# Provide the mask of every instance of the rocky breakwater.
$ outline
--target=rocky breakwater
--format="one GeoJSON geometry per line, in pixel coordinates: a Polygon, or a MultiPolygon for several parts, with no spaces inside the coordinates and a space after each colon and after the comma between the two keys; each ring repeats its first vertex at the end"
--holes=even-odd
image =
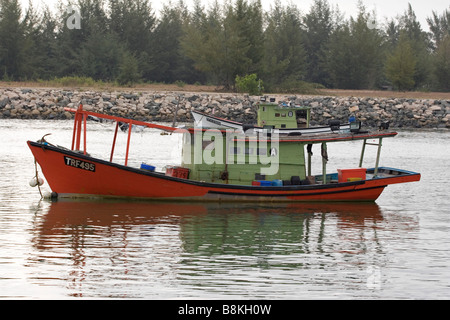
{"type": "MultiPolygon", "coordinates": [[[[28,89],[20,88],[0,88],[0,118],[33,119],[73,119],[73,113],[66,111],[66,107],[75,108],[81,103],[84,109],[102,113],[147,121],[162,122],[192,122],[191,110],[196,110],[245,123],[255,123],[257,106],[259,102],[259,97],[229,93],[202,93],[137,91],[128,93],[116,91],[91,91],[39,88],[28,89]]],[[[326,125],[331,120],[340,120],[347,123],[349,116],[354,116],[361,120],[368,127],[377,127],[381,121],[389,121],[393,128],[450,128],[450,100],[386,98],[340,97],[274,95],[278,102],[282,101],[298,105],[311,107],[311,125],[326,125]]]]}
{"type": "Polygon", "coordinates": [[[341,122],[347,121],[350,116],[354,116],[361,121],[368,127],[376,127],[382,122],[389,122],[391,127],[400,128],[450,128],[450,100],[418,99],[396,98],[375,98],[353,97],[313,97],[296,99],[295,102],[301,105],[311,107],[311,124],[325,124],[332,119],[341,120],[341,122]]]}
{"type": "Polygon", "coordinates": [[[135,92],[127,93],[115,91],[108,92],[96,91],[85,91],[54,89],[24,89],[12,88],[0,89],[0,118],[33,119],[72,119],[74,115],[64,108],[77,108],[80,102],[85,110],[101,113],[146,121],[171,122],[175,119],[178,122],[192,122],[191,110],[196,110],[208,113],[214,112],[217,116],[231,118],[237,121],[251,123],[256,122],[256,104],[260,98],[234,94],[196,93],[162,92],[135,92]]]}

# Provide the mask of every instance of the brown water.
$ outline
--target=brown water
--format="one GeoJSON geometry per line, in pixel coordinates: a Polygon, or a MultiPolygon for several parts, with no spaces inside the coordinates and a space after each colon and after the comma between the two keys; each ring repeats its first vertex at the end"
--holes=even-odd
{"type": "MultiPolygon", "coordinates": [[[[450,131],[401,131],[398,137],[384,140],[381,165],[422,172],[422,182],[389,186],[375,204],[308,204],[278,205],[188,204],[114,201],[61,201],[57,202],[41,201],[38,191],[27,184],[34,174],[33,158],[26,145],[26,139],[36,140],[51,131],[48,141],[70,147],[72,121],[44,121],[0,120],[0,133],[3,138],[0,154],[0,297],[6,299],[69,299],[73,298],[180,299],[184,298],[203,299],[450,299],[450,204],[448,190],[450,186],[449,159],[450,131]]],[[[177,136],[160,136],[158,132],[149,130],[133,134],[131,162],[137,166],[143,161],[161,168],[168,162],[178,163],[177,136]]],[[[329,145],[330,167],[357,167],[360,143],[346,143],[344,147],[329,145]]],[[[88,151],[95,155],[109,152],[114,126],[92,123],[93,134],[88,135],[88,151]]],[[[373,166],[375,150],[368,149],[367,167],[373,166]]],[[[117,161],[123,159],[125,145],[117,149],[117,161]]],[[[126,134],[121,134],[120,140],[125,142],[126,134]]]]}

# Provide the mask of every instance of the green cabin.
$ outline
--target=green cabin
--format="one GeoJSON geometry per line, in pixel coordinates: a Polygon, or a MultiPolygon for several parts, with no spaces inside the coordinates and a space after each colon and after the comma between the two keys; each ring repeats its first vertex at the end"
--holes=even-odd
{"type": "Polygon", "coordinates": [[[268,103],[264,96],[259,104],[257,113],[258,121],[257,125],[261,127],[271,127],[281,129],[304,128],[308,128],[310,123],[310,107],[297,106],[285,103],[279,104],[274,103],[275,100],[272,97],[268,103]]]}
{"type": "Polygon", "coordinates": [[[310,108],[283,103],[278,105],[272,97],[267,103],[266,97],[262,97],[258,107],[258,126],[269,129],[265,134],[255,133],[250,130],[243,133],[216,129],[204,130],[195,130],[184,133],[182,153],[182,167],[190,169],[189,178],[194,180],[215,183],[242,185],[251,185],[256,181],[290,181],[293,177],[298,180],[306,180],[308,176],[305,163],[305,143],[294,139],[272,139],[270,129],[274,128],[281,129],[308,128],[310,121],[310,108]]]}
{"type": "Polygon", "coordinates": [[[241,132],[229,129],[196,129],[186,130],[183,136],[181,167],[189,169],[189,179],[211,183],[219,183],[237,185],[252,185],[258,181],[272,182],[277,181],[285,185],[290,183],[295,184],[328,183],[337,179],[336,174],[326,174],[327,152],[327,143],[319,139],[315,140],[308,140],[302,139],[295,135],[275,134],[271,129],[275,128],[280,129],[309,128],[310,120],[310,108],[283,103],[278,105],[273,98],[268,102],[263,98],[258,107],[258,127],[268,128],[262,133],[250,129],[245,132],[241,132]],[[311,172],[312,148],[313,144],[321,144],[322,153],[322,175],[312,176],[311,172]]]}
{"type": "Polygon", "coordinates": [[[305,144],[299,141],[275,139],[262,135],[215,130],[184,132],[182,152],[182,167],[190,169],[189,178],[193,180],[216,183],[243,185],[252,185],[253,181],[264,180],[268,181],[279,180],[290,180],[293,176],[301,180],[306,180],[305,151],[305,144]]]}

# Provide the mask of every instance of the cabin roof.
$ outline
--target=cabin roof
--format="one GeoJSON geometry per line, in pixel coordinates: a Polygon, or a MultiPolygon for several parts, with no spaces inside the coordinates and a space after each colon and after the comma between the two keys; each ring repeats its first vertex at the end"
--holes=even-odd
{"type": "Polygon", "coordinates": [[[293,105],[281,103],[282,104],[270,103],[260,103],[259,106],[270,107],[271,107],[276,110],[309,110],[312,109],[308,106],[293,105]]]}
{"type": "MultiPolygon", "coordinates": [[[[287,136],[279,135],[279,143],[287,143],[292,142],[312,144],[332,142],[339,142],[359,140],[377,139],[382,138],[395,137],[397,134],[397,132],[375,132],[371,133],[367,132],[362,132],[358,133],[342,133],[320,134],[311,135],[291,136],[287,136]]],[[[245,141],[270,141],[270,138],[266,139],[256,139],[250,137],[245,141]]],[[[235,141],[243,141],[244,139],[237,138],[235,141]]]]}

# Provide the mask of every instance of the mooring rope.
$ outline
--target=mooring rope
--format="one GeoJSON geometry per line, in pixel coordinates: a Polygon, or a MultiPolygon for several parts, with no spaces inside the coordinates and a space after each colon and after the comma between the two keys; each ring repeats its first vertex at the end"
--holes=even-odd
{"type": "Polygon", "coordinates": [[[35,177],[37,185],[41,198],[41,200],[43,199],[43,195],[40,187],[38,171],[36,158],[34,159],[35,167],[35,177]]]}

